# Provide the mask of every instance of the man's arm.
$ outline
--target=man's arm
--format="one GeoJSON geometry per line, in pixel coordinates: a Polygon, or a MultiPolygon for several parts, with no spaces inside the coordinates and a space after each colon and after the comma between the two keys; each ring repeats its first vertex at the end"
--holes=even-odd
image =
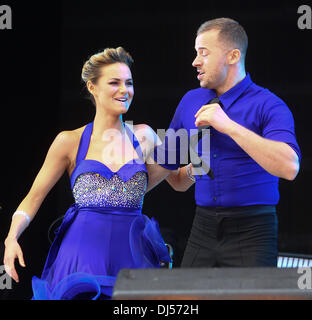
{"type": "Polygon", "coordinates": [[[218,104],[204,105],[195,115],[195,126],[210,125],[220,132],[228,135],[254,160],[264,169],[275,176],[289,180],[294,180],[299,170],[299,160],[295,151],[286,143],[267,139],[262,137],[250,130],[240,125],[229,118],[218,104]]]}
{"type": "Polygon", "coordinates": [[[234,122],[228,134],[243,150],[263,168],[271,174],[288,180],[294,180],[298,173],[299,169],[299,160],[295,151],[287,144],[283,142],[275,141],[264,138],[240,125],[234,122]]]}

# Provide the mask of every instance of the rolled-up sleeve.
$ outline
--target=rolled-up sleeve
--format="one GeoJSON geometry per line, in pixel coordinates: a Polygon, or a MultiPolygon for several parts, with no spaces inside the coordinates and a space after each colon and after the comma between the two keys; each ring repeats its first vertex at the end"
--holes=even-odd
{"type": "Polygon", "coordinates": [[[269,139],[286,143],[296,152],[300,162],[301,160],[301,152],[296,139],[294,119],[292,113],[286,104],[282,100],[278,100],[273,103],[265,103],[262,114],[262,133],[263,137],[269,139]]]}

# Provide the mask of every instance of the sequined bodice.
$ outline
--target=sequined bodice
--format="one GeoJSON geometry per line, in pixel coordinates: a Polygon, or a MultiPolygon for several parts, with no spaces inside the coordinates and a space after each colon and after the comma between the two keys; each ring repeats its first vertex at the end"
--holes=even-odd
{"type": "Polygon", "coordinates": [[[79,176],[76,181],[73,190],[75,201],[79,206],[89,206],[112,207],[121,207],[141,209],[143,204],[143,199],[145,194],[147,182],[146,172],[140,171],[134,174],[130,179],[125,182],[120,178],[118,174],[114,174],[109,180],[98,173],[84,173],[79,176]]]}
{"type": "Polygon", "coordinates": [[[117,172],[113,172],[104,164],[98,161],[89,159],[85,159],[89,145],[93,126],[93,123],[89,123],[86,127],[82,135],[76,159],[76,166],[71,176],[71,182],[72,190],[75,202],[78,206],[87,207],[126,208],[132,208],[135,210],[142,209],[144,196],[146,191],[148,177],[146,167],[144,163],[141,150],[138,141],[128,127],[128,135],[132,134],[133,144],[134,148],[140,157],[123,165],[117,172]]]}

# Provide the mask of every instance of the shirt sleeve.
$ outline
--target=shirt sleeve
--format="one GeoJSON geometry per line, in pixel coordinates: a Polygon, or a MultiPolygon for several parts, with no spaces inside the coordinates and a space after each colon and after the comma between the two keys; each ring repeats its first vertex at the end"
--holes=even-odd
{"type": "Polygon", "coordinates": [[[154,159],[158,164],[167,169],[172,170],[176,170],[184,162],[183,160],[188,151],[188,141],[187,132],[184,128],[182,119],[184,100],[185,102],[185,95],[181,100],[177,108],[170,124],[169,128],[166,132],[161,144],[156,147],[154,151],[154,159]]]}
{"type": "Polygon", "coordinates": [[[275,100],[273,103],[265,102],[262,117],[263,125],[262,129],[263,137],[269,139],[273,140],[287,143],[297,154],[300,162],[301,160],[301,152],[296,139],[294,119],[292,114],[290,110],[286,104],[281,100],[275,100]]]}

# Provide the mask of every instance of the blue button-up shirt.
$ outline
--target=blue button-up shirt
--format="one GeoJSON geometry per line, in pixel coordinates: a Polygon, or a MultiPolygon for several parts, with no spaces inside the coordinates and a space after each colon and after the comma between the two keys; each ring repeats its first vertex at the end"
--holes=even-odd
{"type": "MultiPolygon", "coordinates": [[[[279,202],[278,182],[279,178],[270,174],[259,165],[229,136],[221,133],[211,127],[210,132],[210,165],[215,177],[213,181],[208,175],[196,176],[195,193],[196,204],[200,206],[225,207],[231,207],[253,205],[275,205],[279,202]]],[[[243,80],[219,97],[224,111],[230,119],[261,136],[268,139],[287,143],[297,154],[300,161],[301,155],[296,139],[293,116],[286,104],[278,97],[267,89],[261,87],[252,82],[249,73],[243,80]]],[[[190,132],[196,129],[194,116],[198,110],[216,95],[214,90],[199,88],[187,92],[180,102],[169,127],[176,131],[183,128],[190,132]]],[[[180,148],[178,144],[176,148],[177,156],[176,164],[160,163],[164,168],[175,169],[181,166],[179,155],[180,148]]]]}

